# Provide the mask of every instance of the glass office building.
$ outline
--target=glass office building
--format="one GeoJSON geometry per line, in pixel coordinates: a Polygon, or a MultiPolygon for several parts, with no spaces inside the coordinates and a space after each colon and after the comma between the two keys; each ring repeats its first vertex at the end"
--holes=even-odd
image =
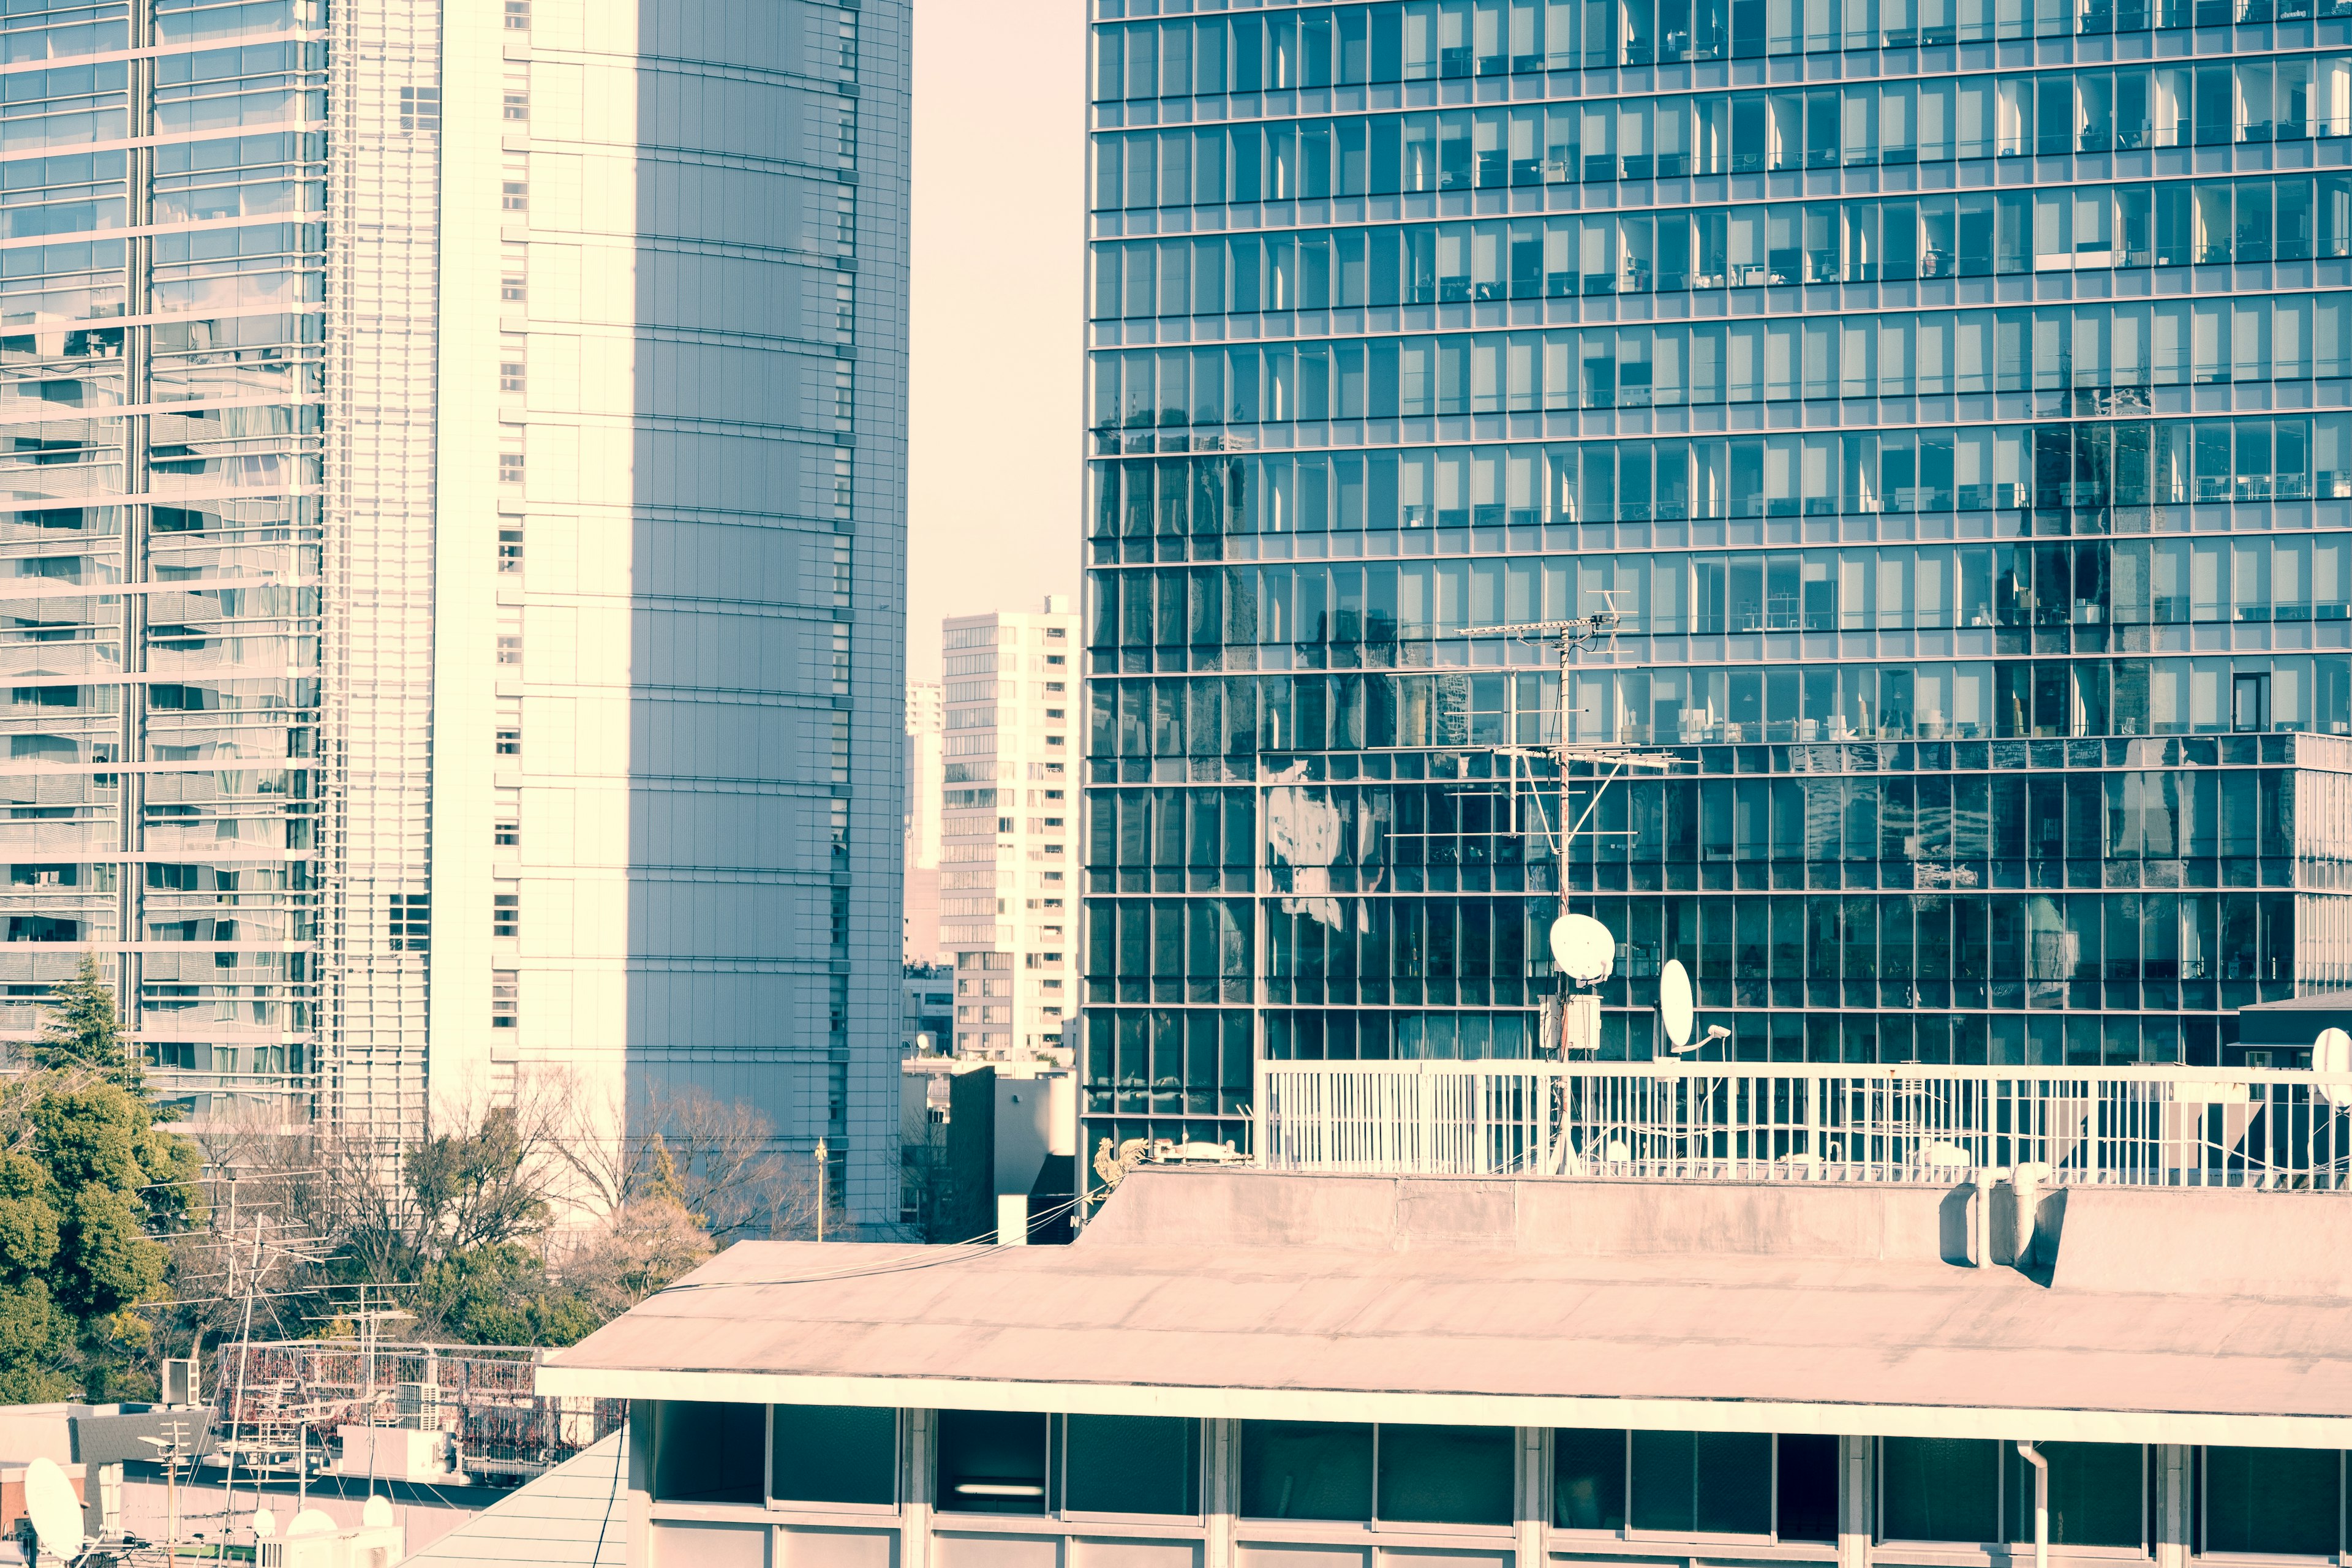
{"type": "Polygon", "coordinates": [[[52,7],[36,1],[0,20],[0,590],[7,810],[0,1039],[26,1039],[52,985],[93,953],[116,984],[152,1083],[196,1121],[292,1125],[318,1112],[369,1137],[414,1137],[432,1103],[482,1104],[539,1076],[569,1078],[596,1128],[689,1089],[759,1107],[794,1150],[829,1139],[839,1205],[895,1217],[908,6],[892,3],[509,0],[460,11],[382,0],[104,0],[52,7]]]}
{"type": "MultiPolygon", "coordinates": [[[[2235,1061],[2234,1008],[2348,983],[2341,805],[2352,747],[2352,7],[2327,0],[1448,0],[1297,6],[1195,0],[1095,0],[1092,102],[1085,1059],[1089,1148],[1102,1136],[1241,1137],[1254,1058],[1524,1055],[1550,973],[1543,933],[1566,901],[1619,934],[1602,1056],[1649,1055],[1651,976],[1679,956],[1733,1058],[1785,1060],[2125,1063],[2235,1061]],[[1673,773],[1611,784],[1563,858],[1535,833],[1493,747],[1562,739],[1670,749],[1673,773]],[[1622,624],[1561,679],[1547,647],[1464,630],[1615,609],[1622,624]]],[[[1570,817],[1600,785],[1570,780],[1570,817]]]]}

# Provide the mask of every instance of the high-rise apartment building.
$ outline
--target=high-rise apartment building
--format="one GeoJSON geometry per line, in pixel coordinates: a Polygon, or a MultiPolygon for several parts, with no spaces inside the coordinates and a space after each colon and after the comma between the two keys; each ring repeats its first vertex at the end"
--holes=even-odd
{"type": "Polygon", "coordinates": [[[15,476],[1,552],[11,605],[8,1029],[21,1039],[46,989],[91,950],[113,973],[154,1082],[200,1119],[323,1113],[375,1136],[414,1133],[433,1098],[495,1093],[538,1068],[570,1068],[600,1103],[688,1085],[760,1105],[795,1144],[830,1135],[851,1210],[894,1214],[898,802],[908,5],[793,0],[510,0],[467,8],[102,0],[8,23],[0,357],[15,476]]]}
{"type": "Polygon", "coordinates": [[[933,681],[907,684],[905,796],[903,861],[902,961],[909,966],[928,966],[940,963],[940,815],[944,784],[944,713],[942,684],[933,681]]]}
{"type": "Polygon", "coordinates": [[[2352,25],[2340,0],[2075,0],[2033,7],[1971,0],[1448,0],[1258,8],[1096,0],[1093,18],[1086,1105],[1097,1135],[1236,1136],[1254,1058],[1520,1055],[1551,976],[1542,935],[1565,900],[1621,937],[1602,1054],[1648,1054],[1650,976],[1680,957],[1734,1058],[1889,1062],[2215,1063],[2231,1049],[2238,1006],[2347,981],[2347,906],[2326,876],[2352,723],[2352,25]],[[1493,747],[1549,742],[1563,711],[1572,739],[1674,750],[1675,772],[1612,783],[1560,856],[1493,747]],[[1472,629],[1612,611],[1621,618],[1560,684],[1549,647],[1472,629]]]}
{"type": "Polygon", "coordinates": [[[1076,986],[1076,785],[1069,755],[1081,679],[1076,654],[1080,623],[1065,597],[1048,596],[1041,613],[951,616],[943,623],[945,673],[945,790],[940,820],[940,939],[955,967],[955,1042],[959,1053],[1007,1058],[1063,1058],[1076,986]]]}

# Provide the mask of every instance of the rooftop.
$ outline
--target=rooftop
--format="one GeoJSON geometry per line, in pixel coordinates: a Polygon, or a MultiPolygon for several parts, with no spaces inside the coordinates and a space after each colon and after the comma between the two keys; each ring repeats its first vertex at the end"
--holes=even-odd
{"type": "Polygon", "coordinates": [[[2035,1272],[1968,1264],[1972,1186],[1306,1174],[1234,1169],[1146,1168],[1129,1176],[1076,1244],[1055,1248],[742,1243],[541,1367],[541,1393],[921,1406],[1462,1423],[2352,1447],[2352,1207],[2337,1194],[2071,1187],[2044,1198],[2035,1272]]]}

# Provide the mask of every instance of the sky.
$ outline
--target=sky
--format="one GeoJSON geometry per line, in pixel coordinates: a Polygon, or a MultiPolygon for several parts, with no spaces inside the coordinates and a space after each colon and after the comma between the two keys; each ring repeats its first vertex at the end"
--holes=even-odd
{"type": "Polygon", "coordinates": [[[937,679],[940,666],[940,625],[942,616],[995,610],[1036,611],[1045,594],[1076,594],[1080,558],[1085,11],[1080,0],[917,0],[914,17],[908,613],[909,679],[937,679]]]}

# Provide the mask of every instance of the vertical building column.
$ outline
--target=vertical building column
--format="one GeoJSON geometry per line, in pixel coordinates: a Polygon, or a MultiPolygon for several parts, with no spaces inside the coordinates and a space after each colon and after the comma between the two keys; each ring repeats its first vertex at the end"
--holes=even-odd
{"type": "Polygon", "coordinates": [[[1874,1440],[1866,1436],[1840,1436],[1838,1568],[1870,1568],[1874,1535],[1874,1440]]]}
{"type": "Polygon", "coordinates": [[[2150,1450],[2155,1501],[2155,1528],[2153,1547],[2157,1568],[2186,1568],[2190,1547],[2191,1519],[2190,1496],[2190,1450],[2186,1445],[2153,1445],[2150,1450]]]}
{"type": "Polygon", "coordinates": [[[911,1408],[904,1412],[904,1474],[902,1481],[902,1541],[898,1562],[900,1568],[929,1568],[933,1506],[932,1481],[934,1471],[932,1447],[935,1412],[911,1408]]]}
{"type": "Polygon", "coordinates": [[[1237,1559],[1235,1542],[1235,1518],[1238,1509],[1237,1456],[1238,1423],[1230,1419],[1208,1418],[1202,1423],[1205,1454],[1203,1506],[1206,1523],[1203,1568],[1233,1568],[1237,1559]]]}
{"type": "Polygon", "coordinates": [[[1520,1427],[1517,1429],[1518,1465],[1517,1506],[1516,1511],[1516,1568],[1542,1568],[1546,1549],[1545,1527],[1549,1520],[1544,1461],[1544,1427],[1520,1427]]]}
{"type": "Polygon", "coordinates": [[[655,1463],[655,1401],[640,1399],[631,1403],[627,1434],[627,1479],[626,1562],[631,1563],[650,1563],[650,1497],[655,1463]]]}

